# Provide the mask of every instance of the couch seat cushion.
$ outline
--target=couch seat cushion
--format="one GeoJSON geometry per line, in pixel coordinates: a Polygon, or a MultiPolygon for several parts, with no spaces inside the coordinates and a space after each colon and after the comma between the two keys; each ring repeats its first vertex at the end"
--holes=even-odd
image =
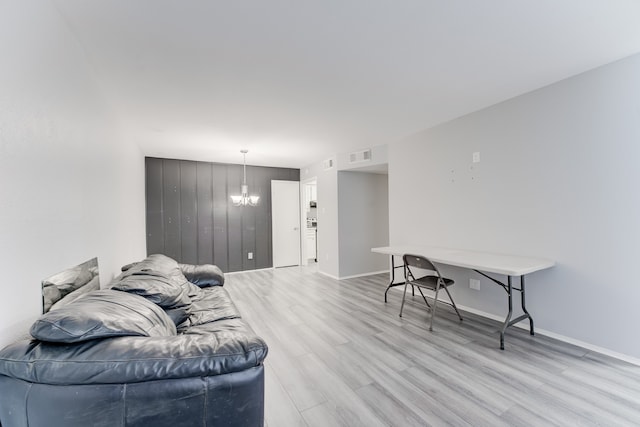
{"type": "Polygon", "coordinates": [[[222,321],[220,320],[240,318],[240,314],[228,293],[222,286],[215,286],[201,289],[197,295],[192,295],[192,303],[190,309],[190,314],[188,320],[183,323],[178,325],[178,332],[181,333],[191,327],[208,323],[222,321]]]}

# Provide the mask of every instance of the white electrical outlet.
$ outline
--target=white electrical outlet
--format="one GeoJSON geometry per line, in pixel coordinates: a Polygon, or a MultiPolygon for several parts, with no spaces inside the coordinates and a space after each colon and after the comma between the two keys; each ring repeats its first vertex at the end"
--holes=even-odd
{"type": "Polygon", "coordinates": [[[472,289],[476,290],[480,290],[480,280],[474,279],[470,279],[469,282],[469,287],[472,289]]]}
{"type": "Polygon", "coordinates": [[[248,252],[248,259],[251,260],[253,259],[253,252],[248,252]]]}
{"type": "Polygon", "coordinates": [[[480,161],[480,152],[474,152],[472,156],[472,159],[473,163],[479,163],[480,161]]]}

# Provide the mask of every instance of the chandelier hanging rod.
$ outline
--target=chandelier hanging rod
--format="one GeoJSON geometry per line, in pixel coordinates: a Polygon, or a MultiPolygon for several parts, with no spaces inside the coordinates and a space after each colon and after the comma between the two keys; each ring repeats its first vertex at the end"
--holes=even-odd
{"type": "Polygon", "coordinates": [[[248,187],[246,180],[246,155],[248,152],[247,148],[240,151],[243,155],[243,182],[241,188],[241,195],[231,195],[230,197],[234,206],[256,206],[258,203],[260,197],[256,195],[249,196],[248,187]]]}

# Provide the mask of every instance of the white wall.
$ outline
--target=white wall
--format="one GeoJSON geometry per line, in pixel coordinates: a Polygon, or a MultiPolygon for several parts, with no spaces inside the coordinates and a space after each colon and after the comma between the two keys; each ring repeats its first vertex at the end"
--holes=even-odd
{"type": "Polygon", "coordinates": [[[2,271],[0,284],[0,347],[21,335],[41,311],[40,281],[47,276],[97,256],[103,285],[126,262],[145,257],[144,214],[144,159],[138,148],[123,139],[80,46],[70,33],[49,0],[0,2],[0,5],[0,149],[0,267],[2,271]]]}
{"type": "MultiPolygon", "coordinates": [[[[558,265],[551,270],[532,274],[528,280],[528,305],[538,328],[634,357],[640,357],[640,340],[636,339],[640,315],[640,288],[637,283],[640,235],[640,55],[636,55],[423,132],[389,147],[390,211],[390,239],[392,244],[414,243],[545,257],[556,260],[558,265]],[[481,163],[472,164],[472,152],[480,152],[481,163]]],[[[503,317],[506,311],[504,290],[483,279],[481,292],[469,291],[468,278],[475,273],[450,268],[445,271],[456,279],[455,302],[503,317]]]]}
{"type": "MultiPolygon", "coordinates": [[[[317,255],[318,263],[318,271],[333,278],[340,278],[341,269],[346,267],[341,265],[340,250],[346,236],[339,234],[339,212],[338,193],[339,189],[338,172],[353,168],[361,171],[387,164],[388,160],[387,145],[371,147],[371,161],[354,164],[348,164],[349,153],[337,153],[332,156],[334,166],[330,169],[324,170],[322,161],[302,168],[300,178],[301,182],[317,177],[317,217],[318,221],[317,236],[318,251],[317,255]]],[[[380,255],[373,254],[374,262],[381,262],[380,255]]],[[[384,213],[388,215],[388,210],[384,213]]]]}
{"type": "Polygon", "coordinates": [[[389,242],[388,189],[388,176],[383,174],[343,171],[339,171],[338,176],[338,211],[339,259],[339,277],[341,278],[388,270],[388,258],[371,252],[371,247],[388,246],[389,242]]]}

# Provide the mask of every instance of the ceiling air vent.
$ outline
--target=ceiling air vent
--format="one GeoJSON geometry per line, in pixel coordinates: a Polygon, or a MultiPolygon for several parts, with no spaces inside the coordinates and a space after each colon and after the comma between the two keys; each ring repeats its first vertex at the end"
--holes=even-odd
{"type": "Polygon", "coordinates": [[[367,150],[358,151],[350,153],[349,156],[349,163],[356,163],[370,161],[371,159],[371,149],[367,149],[367,150]]]}
{"type": "Polygon", "coordinates": [[[332,158],[330,158],[323,161],[323,166],[324,170],[332,169],[334,166],[334,159],[332,158]]]}

